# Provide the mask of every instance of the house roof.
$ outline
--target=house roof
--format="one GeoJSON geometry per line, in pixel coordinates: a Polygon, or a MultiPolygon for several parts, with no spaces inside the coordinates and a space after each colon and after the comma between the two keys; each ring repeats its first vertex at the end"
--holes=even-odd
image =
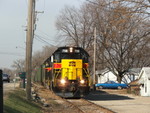
{"type": "Polygon", "coordinates": [[[139,80],[143,75],[144,72],[148,78],[149,76],[150,78],[150,67],[143,67],[139,75],[139,80]]]}
{"type": "Polygon", "coordinates": [[[104,74],[109,72],[109,69],[106,68],[102,70],[97,70],[96,72],[97,76],[99,74],[104,74]]]}
{"type": "Polygon", "coordinates": [[[132,68],[128,70],[128,73],[132,73],[136,75],[137,74],[139,74],[141,70],[141,68],[132,68]]]}
{"type": "Polygon", "coordinates": [[[147,67],[144,68],[146,74],[150,77],[150,67],[145,68],[147,67]]]}
{"type": "Polygon", "coordinates": [[[139,80],[137,80],[139,79],[135,80],[129,83],[130,87],[131,86],[139,85],[139,80]]]}

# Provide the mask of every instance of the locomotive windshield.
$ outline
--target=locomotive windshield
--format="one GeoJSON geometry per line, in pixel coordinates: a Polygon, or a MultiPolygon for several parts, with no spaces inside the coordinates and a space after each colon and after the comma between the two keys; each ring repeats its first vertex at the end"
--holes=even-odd
{"type": "Polygon", "coordinates": [[[80,49],[76,48],[64,48],[60,50],[56,52],[55,52],[54,56],[55,62],[61,62],[61,59],[83,59],[83,62],[88,62],[88,57],[89,57],[87,53],[84,51],[80,49]]]}
{"type": "Polygon", "coordinates": [[[61,55],[61,59],[81,59],[81,57],[80,53],[62,53],[61,55]]]}

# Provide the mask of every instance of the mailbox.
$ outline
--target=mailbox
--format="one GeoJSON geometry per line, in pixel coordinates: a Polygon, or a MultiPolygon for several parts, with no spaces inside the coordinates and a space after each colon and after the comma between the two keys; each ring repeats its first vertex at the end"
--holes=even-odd
{"type": "Polygon", "coordinates": [[[19,72],[19,76],[21,79],[25,79],[26,77],[26,72],[19,72]]]}

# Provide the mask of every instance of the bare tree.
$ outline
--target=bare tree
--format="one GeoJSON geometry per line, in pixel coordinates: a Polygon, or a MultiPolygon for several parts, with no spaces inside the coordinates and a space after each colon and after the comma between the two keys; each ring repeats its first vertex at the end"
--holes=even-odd
{"type": "Polygon", "coordinates": [[[25,71],[25,61],[21,59],[14,61],[11,67],[13,67],[17,72],[21,72],[25,71]]]}
{"type": "Polygon", "coordinates": [[[100,62],[105,60],[106,61],[104,62],[108,64],[104,66],[108,68],[117,76],[118,82],[121,82],[122,78],[123,77],[125,72],[126,72],[131,68],[133,67],[135,62],[141,59],[141,57],[139,57],[139,53],[141,55],[143,50],[146,46],[148,43],[148,37],[150,33],[150,28],[147,28],[149,24],[147,16],[148,17],[147,13],[143,13],[143,12],[147,12],[142,8],[138,6],[136,7],[132,6],[133,8],[127,7],[131,5],[123,2],[110,2],[110,0],[107,4],[106,2],[104,3],[108,5],[104,7],[103,6],[97,5],[97,23],[99,34],[99,50],[102,50],[100,54],[101,54],[101,57],[98,57],[100,62]],[[101,12],[98,11],[98,9],[101,9],[101,12]],[[104,13],[102,15],[102,9],[104,13]]]}
{"type": "Polygon", "coordinates": [[[44,61],[52,55],[52,54],[56,49],[56,47],[46,46],[44,46],[42,50],[43,51],[38,51],[34,53],[32,60],[32,64],[33,64],[32,68],[35,69],[43,64],[44,61]]]}
{"type": "Polygon", "coordinates": [[[7,74],[12,78],[14,75],[14,71],[10,69],[6,68],[1,69],[4,71],[2,72],[7,74]]]}
{"type": "Polygon", "coordinates": [[[83,47],[83,48],[87,49],[91,56],[93,54],[92,50],[93,32],[94,27],[98,28],[97,29],[97,68],[103,69],[107,67],[117,76],[119,83],[124,75],[130,68],[135,67],[149,65],[149,63],[144,59],[149,55],[145,50],[149,49],[150,35],[149,8],[147,4],[146,0],[91,0],[91,2],[83,4],[82,8],[78,9],[66,7],[63,11],[58,18],[56,25],[61,34],[61,36],[66,37],[72,41],[77,46],[83,47]]]}
{"type": "Polygon", "coordinates": [[[67,39],[71,45],[83,47],[85,49],[90,47],[93,39],[93,22],[92,17],[89,12],[91,10],[88,10],[87,5],[85,5],[80,9],[78,9],[66,6],[65,8],[58,17],[56,24],[56,26],[60,33],[62,38],[67,38],[67,39]],[[92,19],[89,19],[90,18],[92,19]]]}

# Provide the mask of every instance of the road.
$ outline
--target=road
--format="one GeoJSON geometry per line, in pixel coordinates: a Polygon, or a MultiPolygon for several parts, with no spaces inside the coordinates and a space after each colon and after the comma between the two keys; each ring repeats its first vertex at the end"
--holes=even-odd
{"type": "Polygon", "coordinates": [[[5,96],[8,92],[12,91],[17,87],[19,87],[19,84],[17,83],[12,82],[8,83],[7,82],[3,82],[3,95],[5,96]]]}
{"type": "Polygon", "coordinates": [[[92,102],[102,106],[106,108],[108,108],[113,111],[117,113],[150,113],[150,109],[149,111],[150,105],[150,97],[145,97],[137,96],[129,94],[118,94],[117,92],[113,93],[110,93],[109,90],[103,90],[101,91],[97,91],[93,93],[92,92],[89,96],[85,97],[92,102]]]}

